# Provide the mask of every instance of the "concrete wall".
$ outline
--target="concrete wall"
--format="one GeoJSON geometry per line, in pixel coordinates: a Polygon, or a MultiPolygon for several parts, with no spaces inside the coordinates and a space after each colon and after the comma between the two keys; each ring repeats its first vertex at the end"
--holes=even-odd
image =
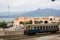
{"type": "Polygon", "coordinates": [[[24,22],[31,20],[33,21],[33,25],[34,23],[34,21],[38,21],[42,20],[44,25],[44,21],[48,21],[48,23],[55,22],[59,22],[60,18],[55,16],[50,16],[48,17],[36,17],[32,18],[22,17],[16,18],[14,21],[14,25],[15,25],[19,26],[21,21],[24,22]],[[52,18],[51,22],[50,19],[50,18],[52,18]]]}
{"type": "Polygon", "coordinates": [[[22,34],[24,33],[20,30],[15,30],[11,28],[5,29],[3,30],[1,27],[0,29],[0,33],[1,37],[3,35],[13,35],[18,34],[22,34]]]}

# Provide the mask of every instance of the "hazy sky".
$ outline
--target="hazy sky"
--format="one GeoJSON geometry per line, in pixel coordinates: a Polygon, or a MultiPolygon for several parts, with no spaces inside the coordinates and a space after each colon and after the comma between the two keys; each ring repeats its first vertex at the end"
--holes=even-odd
{"type": "Polygon", "coordinates": [[[39,8],[43,9],[48,8],[60,9],[60,0],[55,0],[57,1],[53,2],[50,0],[0,0],[0,12],[3,12],[8,11],[8,4],[10,6],[9,9],[11,12],[24,11],[29,11],[34,10],[39,8]]]}

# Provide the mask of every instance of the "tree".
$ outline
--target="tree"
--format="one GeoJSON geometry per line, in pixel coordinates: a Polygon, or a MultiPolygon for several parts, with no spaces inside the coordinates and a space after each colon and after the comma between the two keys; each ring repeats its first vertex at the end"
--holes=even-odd
{"type": "Polygon", "coordinates": [[[60,22],[52,22],[50,23],[56,24],[60,24],[60,22]]]}
{"type": "Polygon", "coordinates": [[[57,22],[57,24],[60,24],[60,22],[57,22]]]}
{"type": "Polygon", "coordinates": [[[14,23],[13,21],[11,22],[12,24],[13,27],[13,23],[14,23]]]}
{"type": "Polygon", "coordinates": [[[30,24],[27,22],[25,22],[25,24],[30,24]]]}
{"type": "Polygon", "coordinates": [[[7,24],[4,20],[3,22],[0,22],[0,27],[3,28],[4,34],[6,34],[5,29],[6,27],[7,29],[7,24]]]}
{"type": "Polygon", "coordinates": [[[34,21],[35,24],[39,24],[44,22],[43,21],[34,21]]]}
{"type": "Polygon", "coordinates": [[[30,21],[24,22],[24,24],[32,24],[32,20],[28,20],[30,21]]]}
{"type": "Polygon", "coordinates": [[[32,20],[28,20],[30,21],[27,23],[32,24],[32,20]]]}
{"type": "Polygon", "coordinates": [[[7,28],[7,23],[4,21],[0,23],[0,27],[4,29],[5,28],[7,28]]]}

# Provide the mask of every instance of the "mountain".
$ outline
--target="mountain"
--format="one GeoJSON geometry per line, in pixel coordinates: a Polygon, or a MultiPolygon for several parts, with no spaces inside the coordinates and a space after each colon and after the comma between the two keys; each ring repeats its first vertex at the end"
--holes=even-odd
{"type": "Polygon", "coordinates": [[[60,16],[60,10],[52,9],[46,8],[48,9],[39,9],[27,12],[28,11],[20,12],[10,12],[8,15],[8,12],[6,12],[0,13],[0,18],[4,17],[3,18],[9,17],[13,18],[11,17],[15,18],[14,17],[26,16],[24,17],[36,17],[49,16],[60,16]]]}
{"type": "Polygon", "coordinates": [[[8,12],[10,13],[6,12],[0,12],[0,18],[12,18],[20,16],[22,14],[27,13],[24,11],[22,12],[8,12]]]}
{"type": "Polygon", "coordinates": [[[21,15],[19,16],[31,17],[37,17],[48,16],[60,16],[60,10],[52,9],[36,9],[38,10],[31,11],[27,13],[21,15]]]}

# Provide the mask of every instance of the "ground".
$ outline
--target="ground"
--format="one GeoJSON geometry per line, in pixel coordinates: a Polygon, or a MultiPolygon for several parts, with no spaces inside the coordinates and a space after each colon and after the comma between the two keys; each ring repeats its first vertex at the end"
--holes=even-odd
{"type": "Polygon", "coordinates": [[[36,38],[36,40],[60,40],[60,37],[57,37],[60,35],[56,35],[52,36],[47,36],[36,38]]]}
{"type": "Polygon", "coordinates": [[[19,31],[15,30],[16,31],[12,30],[14,31],[8,30],[3,31],[1,28],[0,31],[1,29],[0,34],[0,40],[60,40],[60,31],[58,34],[58,32],[53,34],[45,33],[39,33],[33,36],[29,36],[21,34],[23,32],[19,31]]]}
{"type": "Polygon", "coordinates": [[[10,35],[0,36],[0,40],[60,40],[60,35],[59,37],[60,34],[56,34],[52,35],[54,34],[50,35],[38,35],[32,36],[22,35],[18,34],[20,35],[10,35]]]}

